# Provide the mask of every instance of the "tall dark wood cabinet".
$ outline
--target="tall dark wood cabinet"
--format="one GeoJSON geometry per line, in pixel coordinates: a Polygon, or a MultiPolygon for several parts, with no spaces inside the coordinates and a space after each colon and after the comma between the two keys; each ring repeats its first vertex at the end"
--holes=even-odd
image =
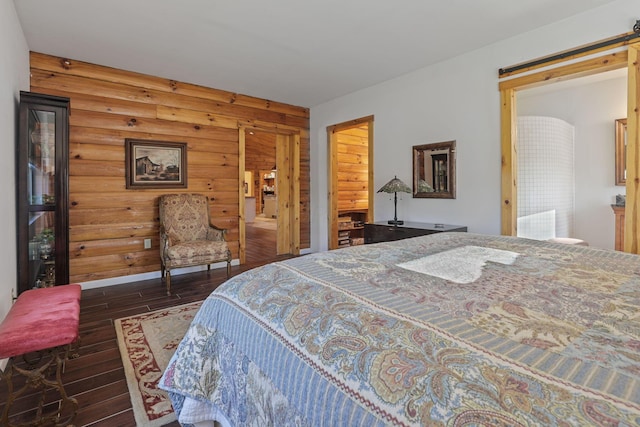
{"type": "Polygon", "coordinates": [[[18,293],[37,287],[47,287],[68,283],[69,278],[68,219],[68,171],[69,99],[49,95],[21,92],[20,97],[19,124],[16,154],[16,175],[18,293]]]}

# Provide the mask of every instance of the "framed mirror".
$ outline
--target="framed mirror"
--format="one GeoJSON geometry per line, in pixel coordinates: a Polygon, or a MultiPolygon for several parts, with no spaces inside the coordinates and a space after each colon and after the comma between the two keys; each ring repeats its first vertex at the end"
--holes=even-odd
{"type": "Polygon", "coordinates": [[[413,146],[413,198],[455,198],[455,140],[437,143],[413,146]]]}
{"type": "Polygon", "coordinates": [[[626,158],[627,136],[627,118],[615,120],[615,185],[622,186],[626,186],[626,158]]]}

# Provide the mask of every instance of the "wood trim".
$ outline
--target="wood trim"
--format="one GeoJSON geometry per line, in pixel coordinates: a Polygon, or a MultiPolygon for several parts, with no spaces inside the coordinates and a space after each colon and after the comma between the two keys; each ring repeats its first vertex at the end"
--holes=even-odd
{"type": "Polygon", "coordinates": [[[328,229],[329,233],[328,246],[330,250],[338,247],[338,183],[337,176],[338,166],[337,137],[334,125],[327,128],[328,142],[328,159],[327,163],[328,183],[328,229]]]}
{"type": "MultiPolygon", "coordinates": [[[[245,180],[245,169],[246,149],[245,145],[246,141],[245,138],[246,136],[244,127],[238,127],[239,155],[238,179],[240,184],[238,187],[239,209],[239,234],[238,251],[240,264],[244,264],[246,261],[246,216],[245,211],[246,207],[244,190],[245,180]]],[[[253,185],[253,182],[248,184],[253,185]]]]}
{"type": "Polygon", "coordinates": [[[501,234],[511,236],[517,235],[517,166],[516,135],[516,120],[517,116],[516,112],[515,93],[514,89],[503,89],[501,93],[501,149],[502,153],[501,158],[501,188],[502,193],[501,216],[502,220],[501,229],[501,234]]]}
{"type": "Polygon", "coordinates": [[[568,55],[569,52],[584,48],[590,46],[600,44],[606,44],[606,42],[628,36],[632,36],[636,33],[632,31],[604,39],[596,42],[583,45],[569,49],[550,55],[538,58],[510,66],[505,68],[517,67],[521,64],[542,60],[562,54],[562,58],[546,62],[499,75],[500,78],[504,78],[515,75],[529,72],[530,71],[551,66],[555,64],[562,63],[578,58],[595,54],[599,52],[609,51],[619,47],[625,46],[629,44],[628,40],[608,45],[582,52],[568,55]]]}
{"type": "Polygon", "coordinates": [[[289,138],[285,135],[276,135],[276,159],[277,171],[276,178],[277,200],[277,250],[276,254],[278,255],[290,253],[292,225],[290,219],[291,196],[293,191],[291,180],[291,174],[293,167],[290,155],[289,138]]]}
{"type": "Polygon", "coordinates": [[[557,82],[591,75],[623,68],[627,66],[627,51],[612,53],[587,60],[566,65],[516,78],[499,82],[499,90],[514,89],[519,90],[541,86],[557,82]]]}
{"type": "Polygon", "coordinates": [[[368,186],[369,190],[368,205],[368,211],[367,215],[368,221],[373,221],[374,215],[374,198],[375,194],[374,189],[374,133],[373,124],[374,126],[373,116],[370,116],[370,119],[368,129],[368,162],[369,166],[368,177],[368,186]]]}
{"type": "Polygon", "coordinates": [[[640,254],[640,232],[638,223],[640,218],[640,95],[640,42],[630,46],[628,50],[628,70],[627,123],[627,153],[626,168],[627,172],[624,237],[624,248],[625,252],[640,254]]]}
{"type": "Polygon", "coordinates": [[[290,222],[291,233],[290,238],[290,244],[289,253],[296,256],[300,254],[300,217],[301,213],[300,182],[300,145],[301,143],[299,134],[295,134],[288,137],[291,154],[291,158],[294,159],[294,163],[290,179],[291,191],[290,222]]]}
{"type": "Polygon", "coordinates": [[[269,122],[258,120],[252,120],[248,121],[239,122],[239,125],[251,130],[268,132],[281,134],[286,135],[292,135],[299,134],[303,137],[309,137],[308,129],[300,128],[301,127],[287,125],[276,123],[269,122]]]}

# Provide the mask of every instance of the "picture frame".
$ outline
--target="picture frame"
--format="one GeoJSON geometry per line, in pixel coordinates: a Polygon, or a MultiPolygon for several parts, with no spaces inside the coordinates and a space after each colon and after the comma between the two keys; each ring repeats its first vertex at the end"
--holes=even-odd
{"type": "Polygon", "coordinates": [[[134,139],[126,138],[125,143],[125,157],[126,189],[152,189],[187,188],[187,156],[186,143],[177,142],[157,141],[134,139]]]}
{"type": "Polygon", "coordinates": [[[456,199],[456,140],[412,146],[413,166],[413,198],[429,198],[452,199],[456,199]]]}

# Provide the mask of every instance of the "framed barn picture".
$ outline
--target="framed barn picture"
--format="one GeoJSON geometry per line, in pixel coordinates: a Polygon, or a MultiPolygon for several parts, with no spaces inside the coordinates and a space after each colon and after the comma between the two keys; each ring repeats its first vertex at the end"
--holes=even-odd
{"type": "Polygon", "coordinates": [[[141,140],[135,139],[125,139],[126,189],[154,189],[177,188],[187,188],[187,174],[186,143],[174,142],[141,140]]]}

